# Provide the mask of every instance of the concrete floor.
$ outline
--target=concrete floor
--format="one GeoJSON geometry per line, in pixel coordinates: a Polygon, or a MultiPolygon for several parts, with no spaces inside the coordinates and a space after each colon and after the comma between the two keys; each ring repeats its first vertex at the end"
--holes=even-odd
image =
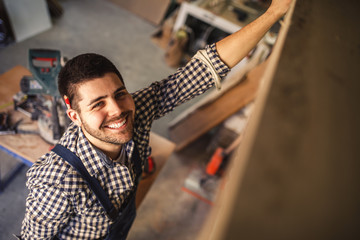
{"type": "MultiPolygon", "coordinates": [[[[151,35],[156,31],[157,27],[108,1],[100,0],[85,0],[81,1],[69,0],[60,1],[64,9],[64,15],[59,19],[53,22],[53,27],[49,30],[21,42],[15,43],[0,50],[0,74],[5,72],[17,65],[27,66],[27,53],[29,48],[47,48],[60,50],[64,56],[71,58],[81,53],[88,52],[95,52],[107,56],[118,67],[124,78],[130,92],[146,86],[155,81],[160,80],[176,70],[169,67],[164,62],[164,50],[153,44],[150,39],[151,35]]],[[[177,219],[174,221],[162,218],[162,227],[158,227],[156,231],[152,232],[153,239],[192,239],[209,208],[210,207],[179,191],[180,185],[172,197],[183,199],[178,206],[171,211],[171,217],[177,219]],[[192,209],[179,216],[175,213],[181,211],[182,204],[190,204],[192,209]],[[188,233],[179,234],[179,230],[173,224],[182,224],[189,229],[188,233]],[[186,220],[192,217],[197,212],[196,225],[186,220]],[[161,233],[163,228],[166,233],[161,233]]],[[[0,239],[9,239],[12,233],[19,233],[25,209],[25,199],[27,195],[27,190],[25,186],[27,166],[24,166],[0,195],[0,239]]],[[[153,124],[153,131],[162,136],[167,137],[167,123],[190,105],[197,100],[193,100],[153,124]]],[[[198,147],[194,147],[189,153],[172,156],[173,166],[178,167],[184,164],[181,159],[185,157],[188,161],[198,147]]],[[[0,150],[0,160],[18,161],[13,157],[0,150]]],[[[142,230],[140,235],[134,233],[133,239],[149,239],[147,232],[142,230]]],[[[181,186],[182,180],[173,178],[173,181],[178,181],[181,186]]],[[[186,172],[182,172],[181,177],[185,177],[186,172]]]]}

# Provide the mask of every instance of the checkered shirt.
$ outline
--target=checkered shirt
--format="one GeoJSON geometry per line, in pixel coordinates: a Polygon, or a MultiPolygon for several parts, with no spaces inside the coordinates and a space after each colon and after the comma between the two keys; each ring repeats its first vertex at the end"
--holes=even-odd
{"type": "MultiPolygon", "coordinates": [[[[22,239],[50,239],[56,235],[61,239],[101,239],[106,236],[108,228],[112,222],[108,217],[96,197],[79,174],[65,161],[53,152],[49,152],[40,158],[27,172],[29,193],[26,203],[26,211],[21,233],[22,239]]],[[[171,111],[177,106],[197,95],[201,94],[214,85],[211,74],[207,66],[198,60],[193,58],[187,65],[179,69],[175,73],[162,81],[156,82],[147,87],[132,94],[136,107],[133,139],[125,145],[127,158],[131,159],[135,142],[137,146],[144,166],[144,160],[152,153],[149,144],[149,135],[152,122],[171,111]]],[[[89,142],[79,127],[71,123],[59,142],[59,143],[75,153],[81,159],[91,176],[96,177],[116,208],[119,209],[134,186],[134,174],[133,165],[130,160],[123,164],[110,161],[104,154],[100,154],[89,142]]],[[[206,47],[206,51],[216,71],[220,77],[225,77],[230,70],[220,59],[216,51],[215,43],[206,47]]]]}

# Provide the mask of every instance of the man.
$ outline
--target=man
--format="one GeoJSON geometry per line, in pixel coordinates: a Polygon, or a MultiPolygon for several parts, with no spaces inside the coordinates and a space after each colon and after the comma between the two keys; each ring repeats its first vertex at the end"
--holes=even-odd
{"type": "Polygon", "coordinates": [[[21,234],[22,239],[125,239],[135,216],[134,197],[139,176],[147,158],[150,154],[149,135],[152,122],[170,112],[173,108],[210,88],[221,79],[252,49],[275,22],[288,10],[291,0],[273,0],[268,10],[256,20],[239,31],[220,41],[207,47],[190,60],[188,64],[166,79],[132,94],[128,93],[120,74],[114,65],[105,57],[95,54],[85,54],[77,56],[68,62],[60,72],[58,82],[59,90],[65,101],[68,108],[67,113],[72,122],[59,142],[60,148],[64,147],[74,153],[75,161],[80,161],[90,177],[86,178],[70,161],[70,155],[62,155],[60,150],[54,150],[40,158],[27,172],[29,193],[26,204],[26,212],[21,234]],[[95,181],[97,185],[94,190],[91,181],[95,181]]]}

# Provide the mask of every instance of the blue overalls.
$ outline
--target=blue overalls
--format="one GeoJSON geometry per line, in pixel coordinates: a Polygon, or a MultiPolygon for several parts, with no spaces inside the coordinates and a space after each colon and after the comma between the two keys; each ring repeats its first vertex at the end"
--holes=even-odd
{"type": "Polygon", "coordinates": [[[119,211],[114,207],[109,198],[105,192],[100,185],[97,179],[90,176],[85,167],[79,158],[72,152],[70,150],[59,144],[58,144],[51,150],[60,156],[75,168],[81,175],[87,183],[97,197],[107,214],[111,219],[114,223],[108,228],[108,233],[105,239],[108,240],[125,240],[132,225],[134,221],[136,216],[136,212],[135,199],[138,182],[142,172],[140,156],[136,146],[135,146],[132,158],[135,168],[135,174],[136,176],[134,188],[130,194],[127,201],[123,205],[123,207],[119,211]]]}

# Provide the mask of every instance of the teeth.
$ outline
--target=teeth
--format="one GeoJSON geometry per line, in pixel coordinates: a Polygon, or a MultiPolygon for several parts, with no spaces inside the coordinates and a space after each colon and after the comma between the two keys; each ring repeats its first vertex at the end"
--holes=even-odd
{"type": "Polygon", "coordinates": [[[123,120],[123,121],[119,123],[115,123],[108,125],[109,128],[116,129],[121,127],[126,123],[126,119],[123,120]]]}

